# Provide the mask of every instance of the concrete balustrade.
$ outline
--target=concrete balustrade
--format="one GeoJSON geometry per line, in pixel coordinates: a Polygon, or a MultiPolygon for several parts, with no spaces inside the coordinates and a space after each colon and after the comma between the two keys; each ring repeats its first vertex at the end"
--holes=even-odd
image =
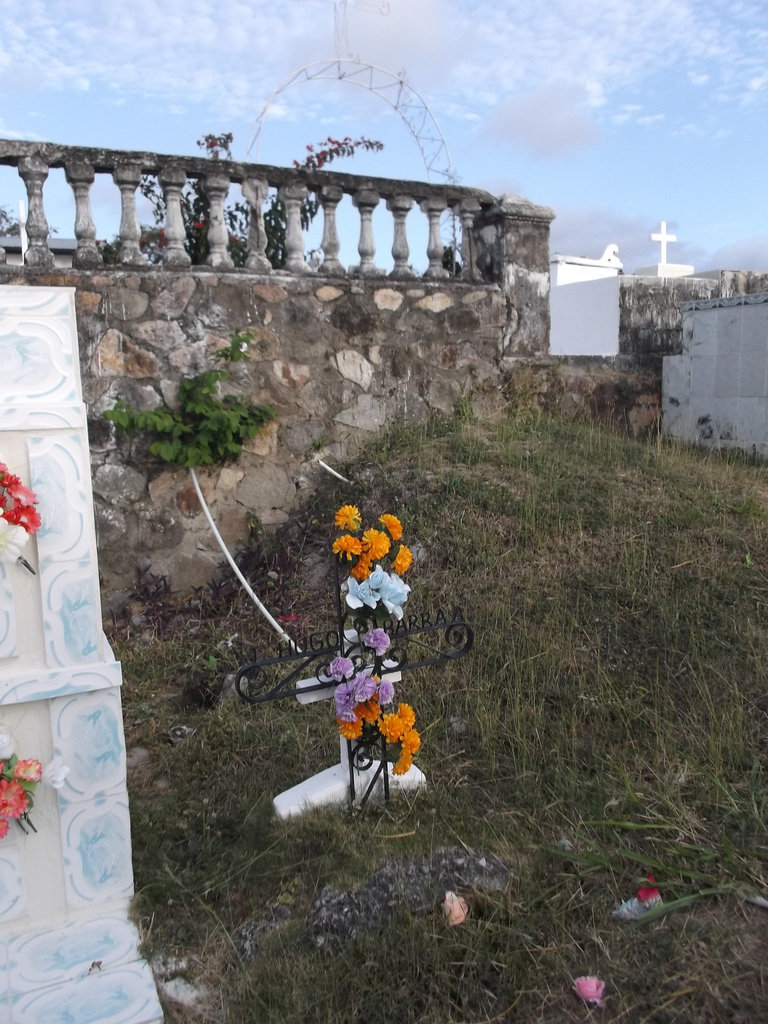
{"type": "MultiPolygon", "coordinates": [[[[495,197],[478,189],[243,163],[235,161],[0,140],[0,164],[16,168],[28,195],[26,267],[44,271],[54,267],[43,188],[51,170],[62,168],[73,194],[75,210],[73,229],[77,244],[73,266],[92,270],[104,264],[96,239],[105,235],[95,223],[90,194],[96,174],[111,175],[121,210],[116,267],[145,266],[136,201],[143,175],[157,180],[166,203],[166,219],[162,229],[161,268],[181,270],[191,265],[179,200],[187,183],[199,180],[209,200],[206,265],[221,271],[235,270],[228,250],[224,211],[231,186],[239,186],[250,214],[245,269],[264,274],[274,272],[266,256],[267,240],[262,214],[273,189],[284,203],[286,222],[285,263],[279,272],[300,276],[313,271],[321,275],[384,276],[386,272],[376,265],[375,255],[389,248],[394,265],[388,275],[397,278],[416,276],[410,262],[425,263],[409,241],[408,228],[416,216],[425,219],[421,235],[427,235],[425,278],[437,280],[450,277],[443,265],[441,226],[445,213],[452,215],[452,243],[461,268],[457,276],[464,281],[503,282],[502,268],[496,259],[476,259],[488,246],[498,248],[509,214],[495,197]],[[359,216],[359,262],[348,271],[342,266],[336,218],[338,205],[348,195],[359,216]],[[309,193],[317,196],[322,216],[322,259],[309,266],[301,217],[302,202],[309,193]],[[385,241],[375,236],[374,211],[387,210],[391,220],[385,241]],[[485,226],[495,222],[499,237],[480,239],[478,217],[485,226]]],[[[526,216],[536,219],[547,236],[551,211],[526,203],[526,216]]]]}

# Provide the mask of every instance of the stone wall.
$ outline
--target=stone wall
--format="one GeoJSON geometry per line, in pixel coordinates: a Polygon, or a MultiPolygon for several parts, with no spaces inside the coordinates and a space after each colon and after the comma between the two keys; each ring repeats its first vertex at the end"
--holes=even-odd
{"type": "Polygon", "coordinates": [[[514,294],[497,285],[443,281],[331,278],[240,273],[218,274],[210,269],[41,273],[0,268],[0,283],[75,287],[84,397],[87,404],[100,561],[105,597],[131,589],[138,567],[168,577],[173,590],[204,584],[222,558],[200,510],[188,472],[170,469],[148,458],[145,440],[117,436],[104,414],[119,398],[142,410],[175,401],[179,380],[208,368],[236,330],[248,329],[253,333],[252,361],[232,365],[231,389],[275,407],[278,416],[263,435],[253,440],[236,463],[198,473],[224,538],[235,547],[248,536],[250,516],[269,526],[288,518],[301,493],[325,473],[316,459],[335,465],[398,416],[421,418],[437,411],[451,412],[458,396],[468,396],[481,414],[498,404],[505,370],[533,346],[546,349],[546,292],[537,282],[524,299],[539,294],[538,309],[517,313],[514,294]]]}

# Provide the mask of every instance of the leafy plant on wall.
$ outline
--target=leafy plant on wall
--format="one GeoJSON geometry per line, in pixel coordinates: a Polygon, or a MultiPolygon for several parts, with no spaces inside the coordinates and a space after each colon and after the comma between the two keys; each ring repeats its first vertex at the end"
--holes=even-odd
{"type": "MultiPolygon", "coordinates": [[[[232,393],[221,394],[221,385],[230,375],[225,368],[216,368],[182,380],[178,390],[178,404],[174,409],[164,405],[148,411],[136,411],[121,400],[104,415],[122,433],[146,432],[152,439],[148,450],[163,461],[178,467],[193,468],[197,466],[218,464],[238,456],[245,442],[260,432],[276,416],[273,406],[253,404],[232,393]]],[[[236,331],[229,346],[216,355],[227,364],[249,359],[250,334],[236,331]]]]}

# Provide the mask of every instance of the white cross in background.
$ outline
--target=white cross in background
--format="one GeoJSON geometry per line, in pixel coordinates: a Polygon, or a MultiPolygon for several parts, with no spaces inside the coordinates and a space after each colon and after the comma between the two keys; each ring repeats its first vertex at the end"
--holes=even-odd
{"type": "Polygon", "coordinates": [[[660,221],[660,232],[652,233],[650,237],[652,241],[658,241],[660,244],[660,265],[667,265],[667,243],[677,241],[677,236],[667,233],[667,226],[666,221],[660,221]]]}

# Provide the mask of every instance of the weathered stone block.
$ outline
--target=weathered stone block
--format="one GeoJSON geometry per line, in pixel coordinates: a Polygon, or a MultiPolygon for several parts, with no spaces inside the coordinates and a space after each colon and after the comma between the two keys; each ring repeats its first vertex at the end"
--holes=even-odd
{"type": "Polygon", "coordinates": [[[156,357],[151,353],[138,348],[116,329],[109,329],[98,343],[91,365],[91,370],[98,375],[141,378],[155,377],[158,372],[158,363],[156,357]]]}
{"type": "Polygon", "coordinates": [[[370,388],[374,372],[374,367],[367,359],[358,352],[352,349],[346,349],[336,353],[335,359],[339,372],[344,378],[353,382],[366,391],[370,388]]]}
{"type": "Polygon", "coordinates": [[[119,321],[135,320],[143,315],[149,304],[149,296],[143,292],[123,287],[112,287],[107,290],[105,297],[107,315],[119,321]]]}
{"type": "Polygon", "coordinates": [[[358,397],[354,406],[344,410],[333,418],[336,422],[362,430],[374,432],[384,426],[389,417],[390,407],[388,401],[382,398],[375,398],[367,393],[358,397]]]}
{"type": "Polygon", "coordinates": [[[196,283],[193,277],[179,276],[173,279],[170,285],[162,290],[150,303],[151,309],[154,314],[171,318],[180,316],[184,311],[196,288],[196,283]]]}
{"type": "Polygon", "coordinates": [[[440,313],[454,305],[454,299],[450,296],[442,292],[436,292],[423,298],[416,303],[416,308],[426,310],[433,313],[440,313]]]}

